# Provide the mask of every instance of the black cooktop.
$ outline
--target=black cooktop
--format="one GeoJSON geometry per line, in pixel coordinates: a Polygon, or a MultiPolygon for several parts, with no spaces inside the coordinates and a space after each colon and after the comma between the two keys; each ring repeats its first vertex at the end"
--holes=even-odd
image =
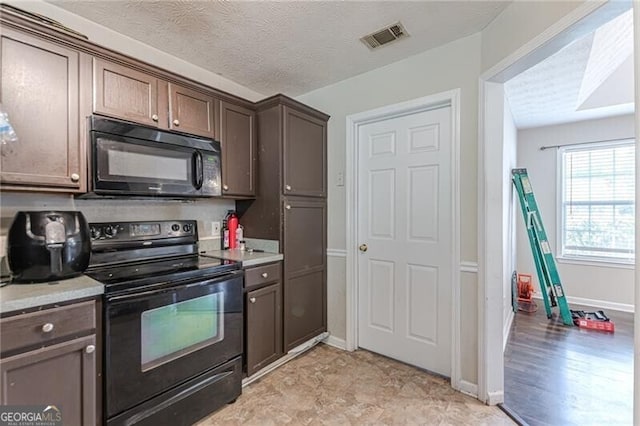
{"type": "Polygon", "coordinates": [[[137,262],[131,262],[88,269],[85,274],[105,285],[105,294],[127,291],[142,291],[151,287],[155,288],[163,286],[176,285],[196,280],[201,281],[207,279],[212,279],[231,272],[240,270],[242,265],[238,262],[196,255],[168,258],[137,262]]]}

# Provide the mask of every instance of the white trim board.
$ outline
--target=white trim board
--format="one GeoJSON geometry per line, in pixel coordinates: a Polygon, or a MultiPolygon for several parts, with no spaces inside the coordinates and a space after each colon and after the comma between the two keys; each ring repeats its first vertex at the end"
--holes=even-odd
{"type": "MultiPolygon", "coordinates": [[[[614,302],[600,300],[568,296],[564,296],[569,304],[573,304],[582,305],[604,310],[605,309],[613,310],[623,312],[634,313],[635,309],[633,304],[626,304],[614,302]]],[[[544,309],[544,303],[540,294],[537,292],[533,294],[533,298],[540,301],[539,309],[544,309]]]]}
{"type": "Polygon", "coordinates": [[[339,257],[346,258],[347,256],[347,251],[343,249],[332,249],[328,248],[326,253],[328,257],[339,257]]]}
{"type": "Polygon", "coordinates": [[[506,347],[511,328],[515,317],[515,314],[512,309],[511,309],[507,318],[507,319],[504,324],[503,335],[503,354],[506,349],[506,347]]]}
{"type": "MultiPolygon", "coordinates": [[[[622,1],[590,2],[586,1],[481,75],[479,79],[478,140],[478,255],[479,259],[478,292],[478,398],[491,405],[502,402],[504,386],[504,362],[502,349],[504,324],[502,300],[502,273],[503,252],[501,231],[504,218],[501,210],[496,205],[496,200],[501,200],[504,185],[511,185],[511,182],[503,182],[501,175],[503,166],[502,161],[503,138],[502,121],[504,96],[502,83],[556,52],[567,44],[601,25],[624,9],[628,9],[633,2],[622,1]]],[[[640,391],[635,397],[637,416],[640,417],[640,391]]],[[[640,282],[636,277],[636,298],[640,292],[640,282]]],[[[636,129],[640,129],[638,122],[638,109],[636,109],[636,129]]],[[[640,369],[636,369],[636,375],[640,378],[640,369]]],[[[636,100],[640,96],[637,86],[636,100]]],[[[636,336],[640,336],[640,330],[636,329],[636,336]]],[[[640,66],[636,64],[636,73],[640,66]]]]}
{"type": "Polygon", "coordinates": [[[422,111],[426,111],[447,106],[451,107],[452,166],[451,175],[453,195],[452,200],[453,223],[452,242],[453,255],[451,261],[452,285],[452,341],[451,384],[453,388],[460,390],[464,389],[475,396],[478,390],[465,385],[461,378],[460,308],[460,210],[459,206],[460,192],[460,158],[460,88],[440,93],[347,116],[346,121],[346,183],[345,187],[346,197],[346,306],[346,349],[351,351],[358,347],[357,323],[357,281],[358,275],[357,260],[358,246],[356,207],[358,202],[357,197],[358,156],[356,144],[359,126],[381,120],[422,111]]]}
{"type": "Polygon", "coordinates": [[[346,350],[346,342],[345,340],[332,335],[330,335],[322,341],[324,343],[328,345],[342,350],[346,350]]]}

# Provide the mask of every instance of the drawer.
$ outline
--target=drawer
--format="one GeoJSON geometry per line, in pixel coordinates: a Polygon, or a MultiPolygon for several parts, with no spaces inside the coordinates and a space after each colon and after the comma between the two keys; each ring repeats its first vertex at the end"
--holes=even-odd
{"type": "Polygon", "coordinates": [[[30,346],[45,345],[50,341],[57,341],[65,337],[71,338],[94,331],[96,326],[95,311],[95,301],[84,302],[6,318],[0,319],[0,346],[3,353],[30,346]]]}
{"type": "Polygon", "coordinates": [[[253,287],[269,283],[276,282],[281,280],[281,262],[257,267],[249,268],[245,270],[245,288],[253,287]]]}

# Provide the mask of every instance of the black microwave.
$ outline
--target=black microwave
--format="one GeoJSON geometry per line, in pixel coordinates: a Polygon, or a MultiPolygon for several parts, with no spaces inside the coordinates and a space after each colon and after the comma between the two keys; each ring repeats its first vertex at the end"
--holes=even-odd
{"type": "Polygon", "coordinates": [[[89,120],[90,138],[89,181],[90,191],[83,197],[100,196],[154,196],[180,198],[213,197],[221,195],[221,149],[219,141],[166,131],[127,122],[93,116],[89,120]]]}

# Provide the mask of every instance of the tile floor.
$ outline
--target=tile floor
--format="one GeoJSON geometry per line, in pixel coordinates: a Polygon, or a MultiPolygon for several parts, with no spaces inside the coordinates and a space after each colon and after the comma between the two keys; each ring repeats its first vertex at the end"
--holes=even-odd
{"type": "Polygon", "coordinates": [[[410,424],[439,425],[510,425],[514,424],[499,408],[484,405],[475,399],[455,391],[449,385],[448,380],[381,356],[365,351],[347,352],[321,344],[243,389],[243,393],[234,404],[229,405],[200,422],[198,426],[243,424],[252,425],[312,425],[387,424],[401,425],[410,424]]]}

